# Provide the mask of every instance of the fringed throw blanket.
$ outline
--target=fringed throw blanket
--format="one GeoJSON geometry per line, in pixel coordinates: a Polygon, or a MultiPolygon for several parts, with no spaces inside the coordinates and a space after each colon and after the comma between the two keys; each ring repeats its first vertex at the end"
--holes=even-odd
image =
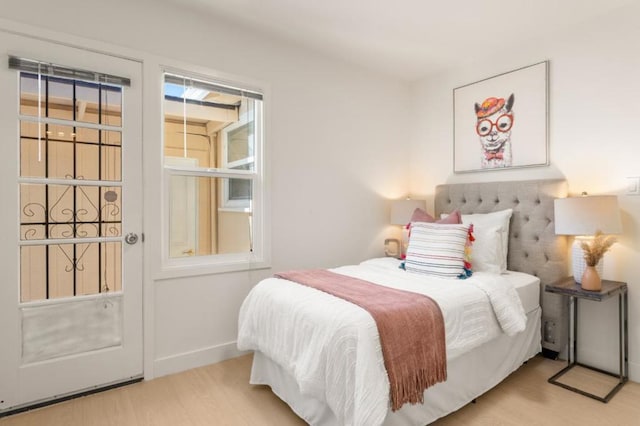
{"type": "Polygon", "coordinates": [[[314,288],[341,298],[361,307],[370,313],[377,325],[384,361],[390,384],[390,394],[392,410],[396,411],[405,403],[422,403],[425,389],[435,384],[446,380],[446,355],[444,321],[441,311],[437,303],[427,296],[386,287],[326,270],[305,270],[279,273],[274,276],[314,288]]]}

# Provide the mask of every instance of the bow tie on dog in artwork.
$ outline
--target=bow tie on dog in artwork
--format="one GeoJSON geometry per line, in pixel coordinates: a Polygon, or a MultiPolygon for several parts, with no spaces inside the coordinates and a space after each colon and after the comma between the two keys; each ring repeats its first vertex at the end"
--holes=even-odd
{"type": "Polygon", "coordinates": [[[485,158],[486,160],[499,159],[501,160],[504,159],[504,155],[503,152],[485,152],[485,158]]]}

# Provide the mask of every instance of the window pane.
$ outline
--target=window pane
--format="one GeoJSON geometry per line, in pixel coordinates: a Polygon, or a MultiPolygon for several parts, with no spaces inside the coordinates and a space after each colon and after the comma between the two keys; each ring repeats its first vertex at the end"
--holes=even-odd
{"type": "Polygon", "coordinates": [[[239,179],[229,179],[229,201],[250,200],[251,188],[251,182],[247,180],[239,179]]]}
{"type": "Polygon", "coordinates": [[[230,130],[226,131],[226,143],[225,147],[226,151],[226,161],[225,168],[235,169],[240,167],[238,166],[249,165],[242,168],[246,170],[253,170],[254,146],[254,124],[252,121],[240,126],[229,126],[230,130]]]}
{"type": "MultiPolygon", "coordinates": [[[[228,253],[244,253],[249,252],[251,247],[250,234],[252,214],[250,207],[251,198],[243,200],[247,207],[232,209],[215,208],[219,199],[232,180],[240,181],[241,179],[234,179],[172,175],[170,179],[169,192],[169,254],[171,258],[228,253]]],[[[246,181],[251,185],[251,180],[241,180],[246,181]]]]}

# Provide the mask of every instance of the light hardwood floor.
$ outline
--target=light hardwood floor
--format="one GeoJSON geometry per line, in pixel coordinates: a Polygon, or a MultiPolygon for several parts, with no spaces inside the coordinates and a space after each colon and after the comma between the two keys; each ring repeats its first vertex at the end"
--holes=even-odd
{"type": "MultiPolygon", "coordinates": [[[[0,419],[0,426],[114,426],[143,425],[147,426],[236,425],[263,425],[284,426],[305,424],[266,387],[248,385],[251,355],[220,363],[72,400],[40,409],[0,419]]],[[[640,425],[640,384],[629,382],[607,405],[547,383],[547,378],[563,367],[565,363],[535,357],[495,388],[460,410],[438,421],[435,425],[564,425],[640,425]]],[[[567,380],[581,381],[590,375],[579,371],[567,380]]]]}

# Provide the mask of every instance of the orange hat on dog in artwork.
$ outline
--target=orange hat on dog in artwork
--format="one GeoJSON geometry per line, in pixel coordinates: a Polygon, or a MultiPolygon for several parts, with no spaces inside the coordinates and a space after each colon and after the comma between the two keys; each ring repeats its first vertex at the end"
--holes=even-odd
{"type": "Polygon", "coordinates": [[[476,103],[476,114],[479,119],[487,117],[497,112],[504,107],[505,103],[505,99],[501,98],[490,97],[483,101],[483,102],[479,107],[476,103]]]}

